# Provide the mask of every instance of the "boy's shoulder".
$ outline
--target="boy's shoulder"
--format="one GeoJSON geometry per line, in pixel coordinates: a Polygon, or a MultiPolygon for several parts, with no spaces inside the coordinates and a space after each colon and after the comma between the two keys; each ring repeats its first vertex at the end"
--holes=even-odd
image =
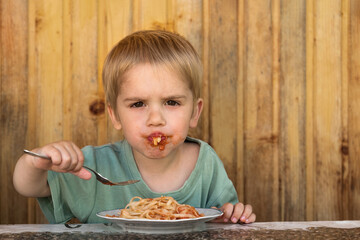
{"type": "Polygon", "coordinates": [[[95,145],[88,145],[82,148],[83,153],[84,152],[89,151],[104,152],[108,152],[114,151],[118,152],[122,151],[122,149],[127,147],[128,144],[126,140],[120,140],[120,141],[112,143],[108,143],[103,145],[93,146],[95,145]]]}
{"type": "Polygon", "coordinates": [[[204,146],[208,145],[206,142],[200,139],[188,136],[187,136],[185,140],[185,142],[191,143],[195,143],[199,144],[200,147],[204,147],[204,146]]]}
{"type": "Polygon", "coordinates": [[[200,153],[206,152],[211,154],[215,154],[216,156],[216,153],[214,149],[210,146],[210,144],[200,139],[195,138],[187,136],[185,141],[188,142],[193,143],[197,143],[199,145],[200,149],[200,153]]]}
{"type": "Polygon", "coordinates": [[[90,145],[86,146],[81,149],[84,155],[86,161],[94,161],[97,159],[103,159],[114,160],[122,159],[125,157],[130,157],[131,159],[132,153],[131,148],[127,141],[126,140],[122,140],[120,141],[97,146],[90,145]]]}
{"type": "Polygon", "coordinates": [[[210,144],[202,140],[195,138],[191,137],[187,137],[185,141],[188,142],[192,143],[196,143],[198,144],[200,148],[198,154],[197,166],[201,166],[208,165],[220,166],[224,164],[222,162],[221,160],[214,149],[212,147],[210,144]]]}
{"type": "MultiPolygon", "coordinates": [[[[100,168],[104,168],[107,166],[114,167],[125,166],[129,165],[134,166],[131,162],[133,158],[132,152],[130,146],[126,140],[122,140],[117,142],[96,146],[90,145],[86,146],[81,149],[83,153],[84,157],[84,165],[91,167],[95,169],[100,168]],[[104,162],[105,159],[107,164],[98,164],[104,162]]],[[[101,169],[104,171],[106,170],[101,169]]]]}

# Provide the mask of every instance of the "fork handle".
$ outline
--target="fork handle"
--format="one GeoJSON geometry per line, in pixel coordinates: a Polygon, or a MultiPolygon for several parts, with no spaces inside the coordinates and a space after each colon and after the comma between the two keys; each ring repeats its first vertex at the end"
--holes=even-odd
{"type": "Polygon", "coordinates": [[[37,157],[39,157],[45,159],[51,160],[52,159],[48,156],[36,153],[28,150],[24,149],[24,153],[37,157]]]}
{"type": "MultiPolygon", "coordinates": [[[[24,149],[24,153],[28,154],[29,155],[45,159],[50,160],[52,159],[48,156],[40,154],[24,149]]],[[[93,172],[95,175],[99,173],[97,173],[95,171],[88,167],[84,166],[83,167],[93,172]]]]}

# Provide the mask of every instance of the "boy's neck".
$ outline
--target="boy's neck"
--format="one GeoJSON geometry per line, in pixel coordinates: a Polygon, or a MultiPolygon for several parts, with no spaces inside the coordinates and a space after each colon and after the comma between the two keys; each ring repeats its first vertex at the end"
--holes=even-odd
{"type": "Polygon", "coordinates": [[[168,155],[164,158],[160,158],[154,159],[148,158],[143,155],[136,152],[133,152],[135,162],[136,162],[138,169],[141,174],[147,172],[145,173],[151,174],[155,174],[155,175],[167,172],[170,168],[171,169],[179,163],[181,158],[181,150],[182,146],[179,146],[179,148],[173,151],[168,155]]]}
{"type": "Polygon", "coordinates": [[[195,167],[197,160],[199,152],[199,145],[192,143],[184,143],[175,150],[165,158],[159,159],[150,159],[146,158],[142,155],[138,156],[134,152],[134,157],[139,171],[142,177],[142,179],[153,192],[163,193],[173,191],[180,189],[191,174],[195,167]]]}

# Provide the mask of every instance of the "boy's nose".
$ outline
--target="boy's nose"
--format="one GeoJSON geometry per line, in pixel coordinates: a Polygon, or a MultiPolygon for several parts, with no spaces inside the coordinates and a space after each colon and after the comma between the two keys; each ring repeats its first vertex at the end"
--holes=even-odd
{"type": "Polygon", "coordinates": [[[163,111],[162,113],[161,109],[155,108],[151,109],[150,109],[148,114],[147,123],[148,126],[158,126],[165,125],[166,122],[164,116],[163,111]]]}

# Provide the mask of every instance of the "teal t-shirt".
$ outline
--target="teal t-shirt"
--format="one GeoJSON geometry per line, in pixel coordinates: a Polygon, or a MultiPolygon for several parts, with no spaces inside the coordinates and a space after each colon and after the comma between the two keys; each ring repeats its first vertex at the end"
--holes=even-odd
{"type": "Polygon", "coordinates": [[[224,168],[223,164],[213,149],[206,143],[200,140],[187,137],[186,141],[197,142],[200,146],[200,150],[198,159],[195,167],[189,177],[181,188],[175,191],[161,193],[153,192],[142,179],[141,175],[137,167],[133,156],[131,147],[126,140],[97,147],[87,146],[82,149],[85,159],[83,164],[97,171],[111,180],[116,182],[132,179],[138,179],[142,181],[131,185],[123,186],[114,186],[104,185],[98,182],[94,176],[89,180],[83,180],[69,173],[59,173],[51,171],[48,172],[48,182],[51,192],[51,197],[37,198],[43,212],[50,223],[63,223],[74,217],[78,218],[82,223],[97,223],[106,222],[106,220],[96,216],[96,213],[106,210],[120,209],[125,207],[132,197],[137,196],[144,198],[154,198],[162,196],[171,196],[180,203],[202,208],[219,207],[228,202],[234,204],[238,202],[237,193],[224,168]]]}

